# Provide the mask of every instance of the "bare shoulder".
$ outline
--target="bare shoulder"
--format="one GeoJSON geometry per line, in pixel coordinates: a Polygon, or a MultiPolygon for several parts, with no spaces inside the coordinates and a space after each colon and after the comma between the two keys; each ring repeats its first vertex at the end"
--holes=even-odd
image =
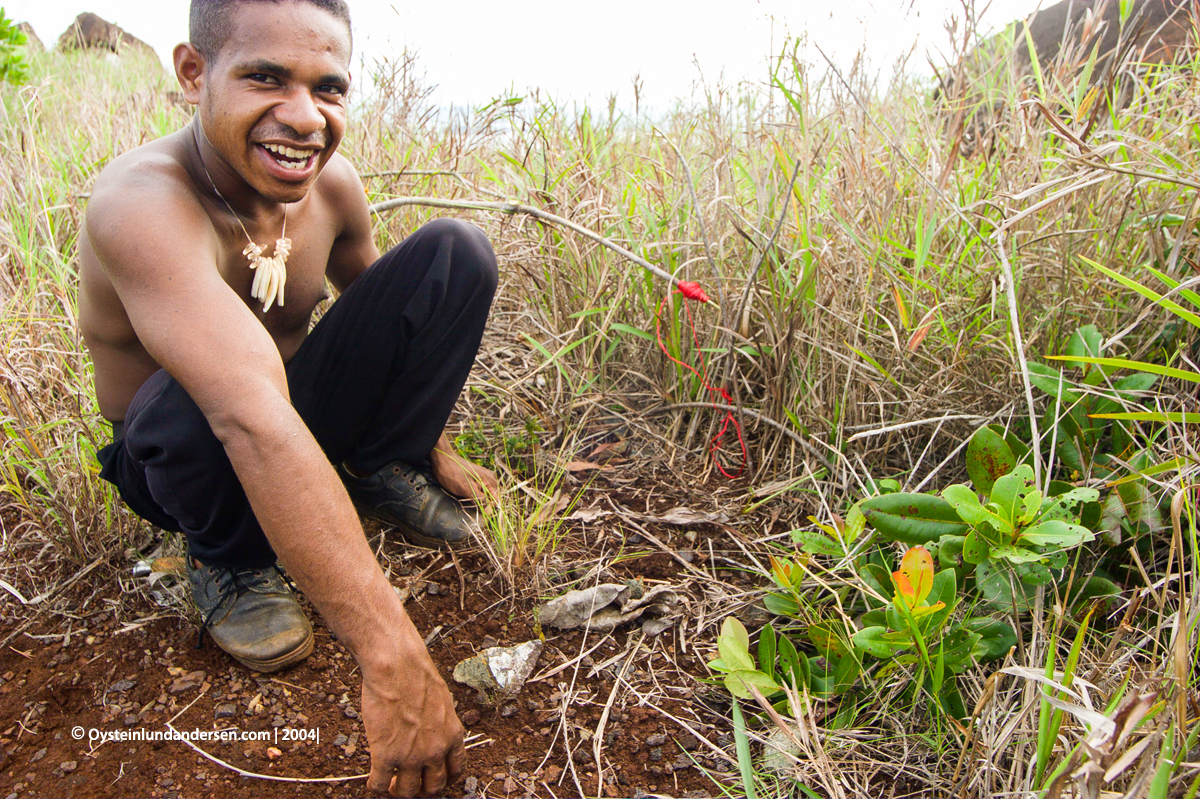
{"type": "Polygon", "coordinates": [[[172,136],[126,152],[108,165],[97,180],[87,207],[85,221],[87,236],[105,271],[135,263],[140,259],[125,259],[122,255],[155,239],[168,238],[192,246],[215,239],[211,224],[198,198],[191,178],[178,156],[172,136]]]}
{"type": "Polygon", "coordinates": [[[324,168],[317,186],[326,202],[337,211],[341,228],[356,227],[365,222],[369,225],[369,215],[367,198],[362,180],[350,160],[339,153],[335,153],[324,168]]]}

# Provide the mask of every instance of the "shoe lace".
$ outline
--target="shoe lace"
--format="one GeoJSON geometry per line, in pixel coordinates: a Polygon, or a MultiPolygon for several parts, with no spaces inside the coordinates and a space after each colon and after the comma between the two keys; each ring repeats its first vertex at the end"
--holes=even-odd
{"type": "Polygon", "coordinates": [[[405,464],[393,465],[392,473],[402,476],[412,487],[417,494],[423,493],[429,484],[434,481],[433,475],[431,470],[405,464]]]}
{"type": "Polygon", "coordinates": [[[216,602],[205,617],[200,627],[196,649],[201,649],[203,645],[204,635],[215,615],[231,597],[235,600],[247,592],[269,587],[272,570],[280,576],[290,587],[295,588],[294,584],[287,575],[283,573],[277,563],[268,568],[239,569],[232,567],[216,569],[214,578],[217,583],[219,594],[216,602]]]}

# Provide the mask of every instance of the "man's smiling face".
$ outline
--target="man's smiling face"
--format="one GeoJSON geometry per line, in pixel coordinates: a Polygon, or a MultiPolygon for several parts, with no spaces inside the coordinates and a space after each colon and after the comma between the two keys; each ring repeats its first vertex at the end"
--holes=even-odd
{"type": "Polygon", "coordinates": [[[216,57],[207,63],[199,101],[204,132],[232,167],[256,192],[276,202],[296,202],[307,193],[343,138],[346,121],[346,94],[349,87],[350,34],[345,23],[311,3],[285,1],[234,5],[233,32],[216,57]]]}

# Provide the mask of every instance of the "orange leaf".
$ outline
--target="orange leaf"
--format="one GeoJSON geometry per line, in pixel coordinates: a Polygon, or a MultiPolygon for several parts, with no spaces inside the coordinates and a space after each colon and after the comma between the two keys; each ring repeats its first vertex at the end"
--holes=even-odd
{"type": "Polygon", "coordinates": [[[894,284],[892,290],[897,307],[900,320],[902,327],[909,328],[909,317],[907,307],[900,292],[894,284]]]}
{"type": "Polygon", "coordinates": [[[934,574],[933,560],[931,554],[923,547],[918,546],[909,549],[902,558],[900,570],[892,574],[901,594],[908,602],[910,608],[922,604],[931,592],[934,574]]]}
{"type": "Polygon", "coordinates": [[[778,559],[773,555],[769,555],[773,575],[780,586],[786,589],[791,588],[791,578],[792,566],[788,561],[778,559]]]}
{"type": "Polygon", "coordinates": [[[924,325],[916,330],[911,336],[907,344],[906,349],[911,353],[917,350],[930,331],[932,324],[930,323],[924,325]]]}
{"type": "Polygon", "coordinates": [[[934,317],[940,307],[940,303],[932,308],[926,313],[918,324],[917,328],[910,337],[906,347],[909,352],[915,352],[931,330],[934,317]]]}
{"type": "Polygon", "coordinates": [[[602,470],[604,467],[598,464],[585,461],[573,461],[564,465],[563,469],[573,473],[592,470],[602,470]]]}

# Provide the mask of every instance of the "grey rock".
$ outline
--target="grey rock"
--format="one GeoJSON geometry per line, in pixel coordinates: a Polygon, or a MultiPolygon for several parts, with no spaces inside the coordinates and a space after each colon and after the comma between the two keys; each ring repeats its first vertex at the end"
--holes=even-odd
{"type": "Polygon", "coordinates": [[[476,689],[484,700],[495,694],[514,696],[519,693],[525,682],[532,674],[544,645],[540,640],[533,640],[511,647],[491,647],[455,665],[453,676],[455,680],[476,689]]]}
{"type": "Polygon", "coordinates": [[[788,776],[792,772],[795,762],[794,758],[800,757],[800,750],[789,735],[779,728],[774,728],[767,737],[763,745],[761,764],[763,768],[778,777],[788,776]]]}

